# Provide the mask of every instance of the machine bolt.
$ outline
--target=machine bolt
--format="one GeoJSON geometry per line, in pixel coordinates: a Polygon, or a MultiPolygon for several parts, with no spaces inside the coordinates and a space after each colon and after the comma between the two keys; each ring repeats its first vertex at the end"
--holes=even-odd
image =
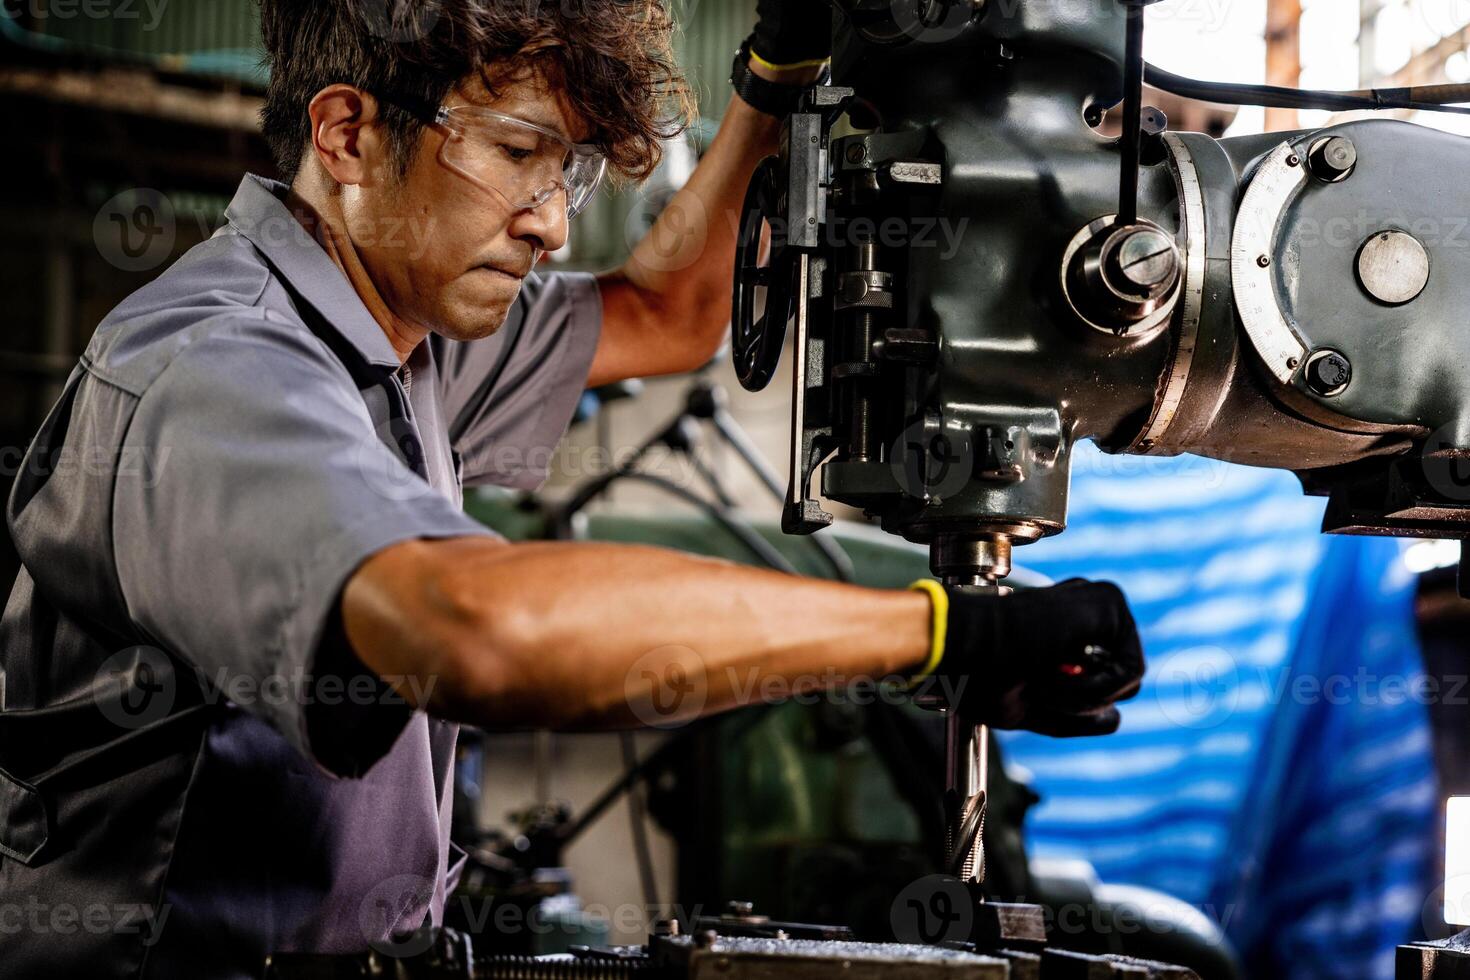
{"type": "Polygon", "coordinates": [[[1077,233],[1063,255],[1063,292],[1079,318],[1089,326],[1117,338],[1154,330],[1164,323],[1178,298],[1183,259],[1172,233],[1145,219],[1119,226],[1114,216],[1096,219],[1077,233]]]}
{"type": "Polygon", "coordinates": [[[1357,161],[1357,151],[1352,141],[1344,137],[1338,136],[1320,141],[1313,146],[1309,155],[1309,168],[1312,174],[1320,180],[1330,183],[1346,179],[1352,173],[1357,161]]]}
{"type": "Polygon", "coordinates": [[[1176,281],[1179,269],[1179,254],[1171,239],[1160,230],[1144,227],[1130,233],[1118,247],[1116,259],[1123,280],[1142,294],[1150,294],[1161,288],[1168,289],[1176,281]]]}
{"type": "Polygon", "coordinates": [[[1141,113],[1141,129],[1144,134],[1150,136],[1159,136],[1168,129],[1168,116],[1161,110],[1152,106],[1145,106],[1141,113]]]}
{"type": "Polygon", "coordinates": [[[1308,360],[1305,367],[1305,382],[1312,391],[1321,396],[1330,397],[1338,394],[1348,386],[1352,375],[1351,365],[1345,356],[1335,350],[1323,350],[1314,353],[1308,360]]]}

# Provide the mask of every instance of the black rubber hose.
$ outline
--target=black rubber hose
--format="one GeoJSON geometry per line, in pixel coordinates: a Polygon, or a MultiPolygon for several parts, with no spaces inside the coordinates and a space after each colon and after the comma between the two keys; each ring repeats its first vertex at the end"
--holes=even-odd
{"type": "Polygon", "coordinates": [[[731,513],[727,513],[696,494],[667,478],[645,472],[619,470],[599,478],[586,485],[555,515],[556,536],[561,539],[571,539],[571,518],[616,480],[626,480],[653,485],[699,509],[742,544],[759,560],[772,569],[790,574],[797,572],[785,556],[756,531],[731,513]]]}
{"type": "Polygon", "coordinates": [[[1124,1],[1127,24],[1124,70],[1124,105],[1120,183],[1118,206],[1118,227],[1134,224],[1137,216],[1141,130],[1142,97],[1144,66],[1143,46],[1145,18],[1143,4],[1124,1]]]}
{"type": "MultiPolygon", "coordinates": [[[[661,908],[658,901],[657,883],[647,831],[647,810],[642,787],[631,783],[627,790],[631,831],[639,876],[646,907],[651,911],[661,908]]],[[[639,771],[634,732],[622,732],[620,738],[625,772],[631,774],[639,771]]]]}
{"type": "Polygon", "coordinates": [[[1415,100],[1413,96],[1419,92],[1438,97],[1470,96],[1470,92],[1454,90],[1439,86],[1428,89],[1375,89],[1362,92],[1333,92],[1262,85],[1210,82],[1174,74],[1147,63],[1144,72],[1145,81],[1156,88],[1187,98],[1217,103],[1300,109],[1336,111],[1400,109],[1470,114],[1470,107],[1444,104],[1440,102],[1415,100]]]}

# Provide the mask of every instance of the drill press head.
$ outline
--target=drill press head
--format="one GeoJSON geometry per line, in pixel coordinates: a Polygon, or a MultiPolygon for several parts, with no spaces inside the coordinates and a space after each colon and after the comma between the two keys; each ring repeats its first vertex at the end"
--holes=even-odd
{"type": "Polygon", "coordinates": [[[1140,110],[1135,153],[1092,128],[1124,96],[1130,5],[1031,0],[1008,4],[929,0],[916,22],[901,4],[840,0],[831,84],[814,88],[786,124],[782,153],[760,167],[745,205],[737,261],[733,351],[742,383],[755,390],[770,380],[788,332],[795,334],[791,479],[783,525],[802,534],[829,524],[820,496],[862,508],[890,531],[930,546],[934,573],[952,585],[991,586],[1009,573],[1012,549],[1064,529],[1074,444],[1089,438],[1107,452],[1165,455],[1187,452],[1297,471],[1310,492],[1330,493],[1329,530],[1470,536],[1470,496],[1421,463],[1470,458],[1470,341],[1457,325],[1470,298],[1470,251],[1416,238],[1404,224],[1466,194],[1451,176],[1470,165],[1470,141],[1391,121],[1228,140],[1166,131],[1158,111],[1140,110]],[[1308,239],[1311,231],[1367,220],[1362,237],[1337,248],[1308,239]],[[1417,259],[1422,281],[1402,282],[1400,258],[1417,259]],[[1387,352],[1382,337],[1412,334],[1418,344],[1387,352]],[[773,231],[769,263],[759,261],[762,222],[773,231]],[[1423,355],[1462,369],[1432,372],[1423,355]]]}

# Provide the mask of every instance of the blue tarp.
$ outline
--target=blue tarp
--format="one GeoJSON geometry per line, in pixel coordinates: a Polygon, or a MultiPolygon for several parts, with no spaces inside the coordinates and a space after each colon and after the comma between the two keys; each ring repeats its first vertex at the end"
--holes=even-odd
{"type": "Polygon", "coordinates": [[[1078,448],[1068,533],[1018,552],[1018,561],[1054,579],[1080,576],[1116,580],[1130,597],[1150,666],[1139,698],[1125,706],[1122,730],[1110,738],[1067,743],[1024,733],[1003,736],[1009,760],[1028,769],[1043,800],[1029,818],[1029,845],[1036,856],[1086,858],[1105,881],[1154,887],[1195,904],[1221,924],[1249,964],[1248,976],[1392,978],[1392,947],[1421,933],[1421,916],[1438,914],[1431,897],[1438,800],[1432,762],[1425,687],[1412,610],[1414,581],[1394,540],[1321,536],[1322,500],[1305,497],[1292,475],[1194,458],[1109,457],[1086,444],[1078,448]]]}

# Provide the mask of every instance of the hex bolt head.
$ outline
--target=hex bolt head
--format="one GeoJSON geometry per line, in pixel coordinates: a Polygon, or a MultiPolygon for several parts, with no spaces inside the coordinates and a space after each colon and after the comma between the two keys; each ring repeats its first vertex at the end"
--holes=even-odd
{"type": "Polygon", "coordinates": [[[1340,181],[1348,177],[1356,166],[1358,156],[1354,143],[1345,137],[1337,136],[1317,142],[1311,149],[1308,162],[1311,173],[1320,180],[1331,183],[1340,181]]]}
{"type": "Polygon", "coordinates": [[[1168,129],[1168,117],[1162,110],[1152,106],[1145,106],[1141,113],[1141,128],[1143,133],[1150,136],[1159,136],[1168,129]]]}
{"type": "Polygon", "coordinates": [[[1312,391],[1321,396],[1330,397],[1338,394],[1346,388],[1351,381],[1352,373],[1351,364],[1345,356],[1335,350],[1323,350],[1315,353],[1308,359],[1304,373],[1305,382],[1312,391]]]}

